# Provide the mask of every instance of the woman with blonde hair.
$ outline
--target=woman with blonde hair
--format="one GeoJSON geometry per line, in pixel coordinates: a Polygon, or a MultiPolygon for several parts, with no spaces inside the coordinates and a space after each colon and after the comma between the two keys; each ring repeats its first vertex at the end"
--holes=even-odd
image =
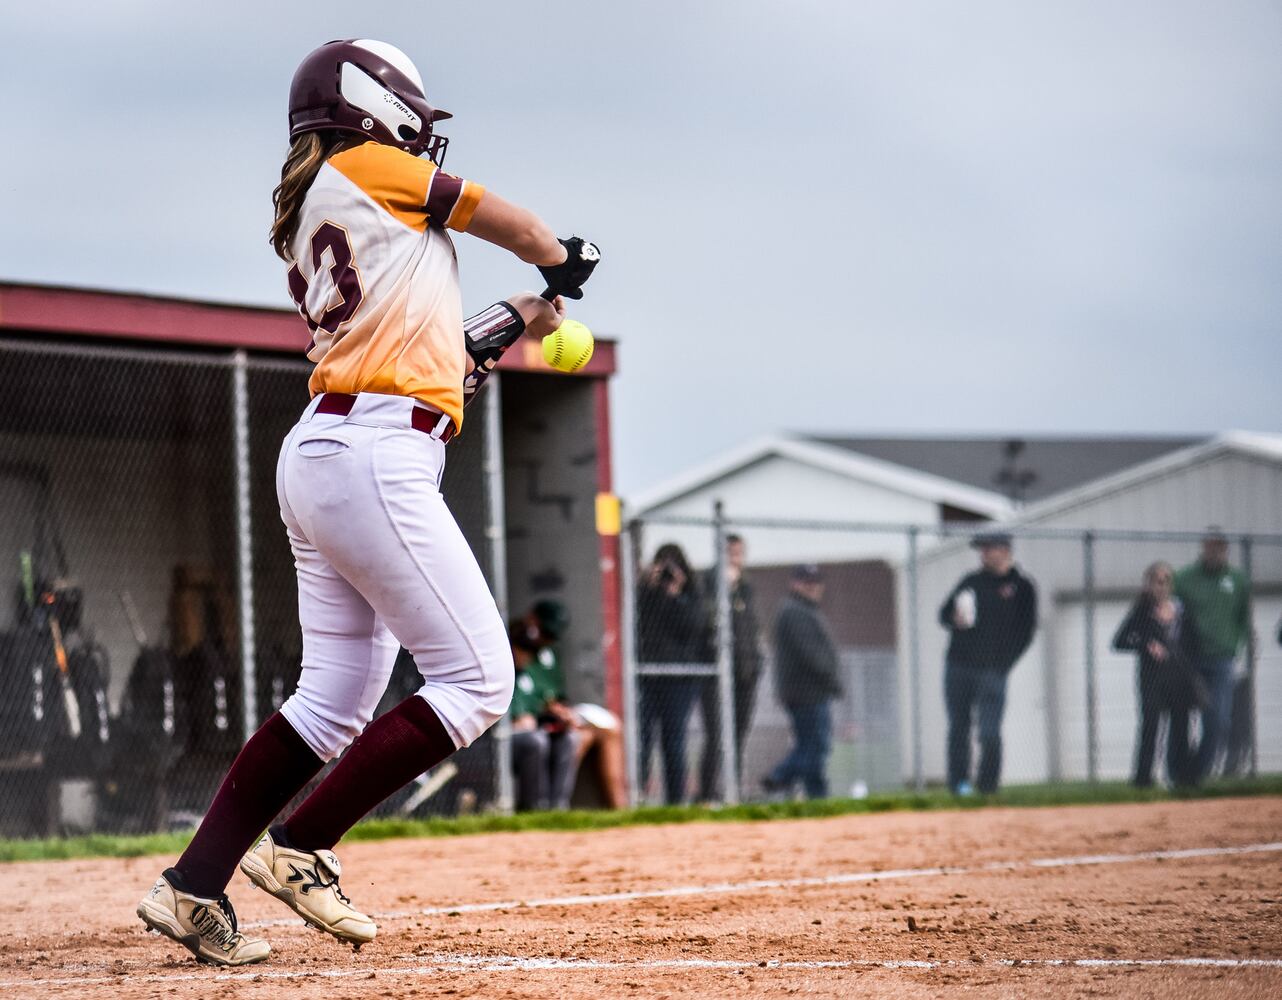
{"type": "Polygon", "coordinates": [[[1188,609],[1173,592],[1174,570],[1169,563],[1158,561],[1144,571],[1143,588],[1113,639],[1113,650],[1137,653],[1137,682],[1140,719],[1133,782],[1138,787],[1151,787],[1158,731],[1163,716],[1167,718],[1168,731],[1166,761],[1168,778],[1175,787],[1192,785],[1197,779],[1189,743],[1189,715],[1196,701],[1196,683],[1193,667],[1196,637],[1188,609]]]}

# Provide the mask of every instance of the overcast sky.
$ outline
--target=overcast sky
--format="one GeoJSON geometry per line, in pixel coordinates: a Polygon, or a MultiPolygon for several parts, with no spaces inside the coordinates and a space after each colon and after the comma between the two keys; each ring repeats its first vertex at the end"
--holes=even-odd
{"type": "MultiPolygon", "coordinates": [[[[266,242],[271,193],[286,149],[286,88],[300,57],[331,37],[377,37],[398,44],[418,62],[434,103],[454,113],[447,167],[539,212],[559,233],[579,232],[600,242],[605,258],[574,315],[622,344],[614,396],[618,486],[634,492],[766,432],[1198,432],[1234,427],[1282,431],[1282,6],[1275,2],[736,2],[556,3],[488,2],[41,2],[0,8],[0,80],[9,126],[0,153],[0,277],[287,306],[282,269],[266,242]]],[[[467,311],[540,281],[532,269],[475,239],[458,238],[467,311]]]]}

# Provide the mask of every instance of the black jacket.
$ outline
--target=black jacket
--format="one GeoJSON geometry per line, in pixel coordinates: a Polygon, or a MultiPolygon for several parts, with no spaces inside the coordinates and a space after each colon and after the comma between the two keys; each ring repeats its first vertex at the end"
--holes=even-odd
{"type": "Polygon", "coordinates": [[[1113,639],[1112,648],[1117,652],[1133,651],[1137,653],[1141,672],[1147,674],[1168,674],[1190,678],[1198,652],[1197,633],[1189,607],[1182,602],[1178,638],[1174,645],[1169,639],[1166,628],[1158,621],[1154,613],[1155,602],[1148,593],[1140,595],[1119,627],[1113,639]],[[1153,658],[1147,648],[1151,641],[1156,641],[1168,650],[1168,658],[1162,662],[1153,658]]]}
{"type": "Polygon", "coordinates": [[[1013,566],[1003,577],[983,570],[969,574],[959,582],[942,605],[939,614],[940,623],[952,632],[946,656],[949,663],[989,669],[1008,674],[1031,643],[1037,624],[1037,595],[1032,581],[1013,566]],[[974,592],[976,599],[976,623],[968,629],[957,629],[952,619],[957,595],[967,587],[974,592]]]}
{"type": "MultiPolygon", "coordinates": [[[[741,572],[738,582],[730,588],[730,603],[733,643],[733,665],[736,678],[743,680],[755,680],[761,672],[762,658],[760,643],[760,628],[756,614],[753,588],[741,572]]],[[[704,575],[703,582],[709,613],[709,640],[712,645],[711,658],[716,659],[715,605],[716,601],[716,579],[715,570],[708,570],[704,575]]]]}
{"type": "Polygon", "coordinates": [[[781,606],[774,627],[776,689],[780,701],[786,705],[803,705],[814,704],[841,696],[843,690],[840,682],[839,661],[836,646],[817,605],[796,593],[792,593],[781,606]]]}
{"type": "Polygon", "coordinates": [[[676,596],[671,595],[663,584],[652,585],[644,581],[638,586],[636,607],[637,621],[637,660],[644,663],[710,663],[708,635],[708,610],[700,590],[695,581],[690,581],[685,589],[676,596]]]}

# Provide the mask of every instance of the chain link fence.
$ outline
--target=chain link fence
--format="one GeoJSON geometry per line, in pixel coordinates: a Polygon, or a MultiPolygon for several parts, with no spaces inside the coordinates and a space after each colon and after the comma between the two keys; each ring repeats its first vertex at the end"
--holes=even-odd
{"type": "Polygon", "coordinates": [[[633,519],[626,532],[625,676],[631,786],[636,802],[733,802],[805,796],[861,797],[881,789],[948,787],[961,796],[994,791],[1002,785],[1110,781],[1194,785],[1217,776],[1282,772],[1282,535],[1232,535],[1222,545],[1230,573],[1199,573],[1203,533],[1011,528],[1008,539],[983,537],[995,528],[978,522],[917,525],[737,520],[711,516],[633,519]]]}
{"type": "MultiPolygon", "coordinates": [[[[1216,774],[1282,772],[1282,535],[1232,535],[1226,555],[1249,599],[1249,623],[1198,618],[1208,598],[1187,578],[1174,584],[1190,612],[1172,624],[1138,600],[1149,568],[1187,567],[1197,559],[1200,533],[1012,528],[1015,565],[1036,596],[1033,620],[1008,612],[1020,595],[986,591],[970,536],[984,526],[740,521],[717,516],[632,521],[620,545],[627,787],[634,801],[725,802],[803,795],[857,796],[898,787],[952,786],[959,794],[1005,784],[1124,780],[1194,783],[1216,774]],[[1164,667],[1148,649],[1155,639],[1170,651],[1164,667]]],[[[301,657],[293,563],[277,509],[274,474],[278,446],[307,401],[308,364],[233,352],[167,351],[0,338],[0,592],[0,755],[0,836],[181,829],[195,824],[245,738],[293,692],[301,657]]],[[[515,551],[513,590],[522,603],[564,593],[580,610],[574,700],[601,701],[595,533],[566,490],[589,473],[573,448],[547,467],[509,457],[504,495],[503,435],[545,458],[544,423],[519,414],[539,385],[492,385],[469,416],[469,432],[452,443],[443,489],[502,606],[509,552],[515,551]],[[505,422],[499,409],[507,396],[517,404],[505,422]]],[[[507,722],[379,807],[382,814],[419,815],[511,806],[513,775],[507,722]]],[[[380,710],[411,694],[420,684],[412,660],[402,653],[380,710]]],[[[578,414],[592,410],[587,387],[570,386],[560,404],[578,414]]]]}
{"type": "MultiPolygon", "coordinates": [[[[281,441],[307,403],[309,364],[226,352],[167,351],[0,339],[0,579],[0,837],[89,831],[137,832],[194,826],[246,737],[292,693],[302,664],[293,562],[276,503],[275,460],[281,441]]],[[[470,432],[452,443],[443,489],[497,594],[504,591],[495,524],[501,516],[497,388],[470,413],[470,432]]],[[[502,741],[487,737],[380,808],[404,815],[463,811],[510,799],[508,768],[500,766],[502,741]]],[[[420,685],[414,663],[402,651],[382,711],[420,685]]]]}

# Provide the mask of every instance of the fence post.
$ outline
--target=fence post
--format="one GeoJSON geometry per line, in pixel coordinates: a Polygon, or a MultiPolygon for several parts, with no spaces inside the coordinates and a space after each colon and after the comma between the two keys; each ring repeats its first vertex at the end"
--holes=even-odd
{"type": "Polygon", "coordinates": [[[1098,780],[1098,698],[1095,643],[1096,638],[1095,617],[1095,564],[1094,535],[1090,530],[1083,532],[1083,600],[1085,649],[1084,656],[1086,683],[1087,762],[1088,780],[1093,783],[1098,780]]]}
{"type": "Polygon", "coordinates": [[[913,526],[908,529],[908,553],[906,571],[906,591],[908,634],[908,659],[910,686],[911,733],[913,789],[919,792],[925,787],[924,777],[920,645],[918,560],[919,546],[919,527],[913,526]]]}
{"type": "Polygon", "coordinates": [[[637,710],[636,629],[635,597],[637,581],[635,565],[640,545],[640,521],[626,522],[620,538],[619,554],[620,566],[620,643],[622,670],[626,778],[630,805],[634,808],[640,804],[641,797],[639,757],[641,748],[639,714],[637,710]]]}
{"type": "MultiPolygon", "coordinates": [[[[487,544],[491,587],[501,620],[506,624],[509,615],[506,552],[505,499],[500,372],[494,372],[489,376],[490,386],[482,395],[484,430],[482,475],[486,507],[485,533],[487,544]]],[[[514,804],[511,752],[511,721],[508,712],[494,725],[495,745],[495,804],[499,812],[511,814],[514,804]]]]}
{"type": "Polygon", "coordinates": [[[239,348],[233,353],[232,374],[232,412],[234,436],[235,511],[237,543],[237,577],[242,689],[242,740],[247,740],[257,727],[255,641],[253,593],[252,502],[250,476],[249,404],[247,378],[247,352],[239,348]]]}
{"type": "Polygon", "coordinates": [[[1258,761],[1258,713],[1256,697],[1257,677],[1257,641],[1254,623],[1254,611],[1252,594],[1253,584],[1253,549],[1251,536],[1244,536],[1242,540],[1242,570],[1245,580],[1248,604],[1248,627],[1246,654],[1247,684],[1249,699],[1250,740],[1249,776],[1253,778],[1257,777],[1258,761]]]}
{"type": "MultiPolygon", "coordinates": [[[[717,694],[720,706],[720,730],[722,785],[724,802],[728,805],[737,805],[740,799],[737,753],[735,742],[733,636],[724,508],[722,501],[714,501],[713,521],[715,554],[714,569],[716,586],[715,632],[716,636],[717,694]]],[[[710,742],[711,734],[705,734],[705,739],[710,742]]]]}

